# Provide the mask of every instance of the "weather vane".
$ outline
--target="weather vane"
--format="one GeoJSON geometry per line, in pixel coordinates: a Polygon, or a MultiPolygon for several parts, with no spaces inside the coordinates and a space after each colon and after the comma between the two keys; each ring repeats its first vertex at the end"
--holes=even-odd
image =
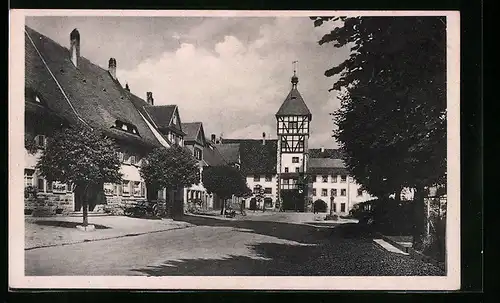
{"type": "Polygon", "coordinates": [[[296,75],[297,65],[298,61],[296,60],[292,62],[293,66],[293,70],[295,76],[296,75]]]}

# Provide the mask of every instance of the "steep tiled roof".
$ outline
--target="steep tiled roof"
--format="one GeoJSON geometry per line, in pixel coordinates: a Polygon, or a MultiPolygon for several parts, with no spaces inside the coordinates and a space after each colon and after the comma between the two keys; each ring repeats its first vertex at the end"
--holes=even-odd
{"type": "Polygon", "coordinates": [[[240,157],[240,144],[236,143],[225,143],[221,144],[217,144],[216,147],[227,163],[231,164],[235,163],[239,163],[240,157]]]}
{"type": "Polygon", "coordinates": [[[346,173],[347,169],[344,162],[340,159],[322,158],[309,158],[308,163],[308,171],[313,174],[318,173],[316,174],[323,173],[332,173],[336,172],[341,173],[346,173]]]}
{"type": "Polygon", "coordinates": [[[195,142],[199,144],[204,146],[205,144],[205,139],[203,130],[203,126],[202,122],[193,122],[189,123],[182,123],[182,130],[186,135],[184,138],[185,142],[195,142]]]}
{"type": "Polygon", "coordinates": [[[146,110],[151,117],[152,117],[159,129],[169,129],[181,135],[186,135],[182,130],[181,123],[172,123],[173,114],[179,111],[177,105],[157,105],[155,106],[146,106],[146,110]]]}
{"type": "Polygon", "coordinates": [[[338,159],[342,159],[343,155],[342,151],[339,149],[324,149],[323,151],[320,149],[309,149],[309,157],[312,158],[325,158],[338,159]]]}
{"type": "MultiPolygon", "coordinates": [[[[74,66],[70,59],[69,50],[26,26],[25,40],[27,45],[26,60],[28,65],[34,62],[36,66],[30,72],[36,72],[29,77],[40,78],[40,83],[53,81],[52,76],[48,72],[40,72],[40,63],[36,57],[41,55],[46,63],[48,68],[64,91],[78,115],[91,126],[101,128],[108,135],[117,139],[149,146],[159,146],[159,143],[139,113],[121,89],[117,88],[117,83],[111,76],[108,71],[98,66],[81,56],[78,61],[78,69],[74,66]],[[137,129],[139,136],[114,128],[116,120],[134,125],[137,129]]],[[[71,119],[76,116],[68,103],[64,104],[57,96],[50,106],[56,111],[71,119]]],[[[44,96],[46,100],[51,100],[53,96],[48,92],[48,96],[44,96]]],[[[28,66],[27,70],[32,69],[28,66]]]]}
{"type": "Polygon", "coordinates": [[[207,166],[218,166],[225,165],[226,163],[224,159],[216,147],[211,148],[208,144],[203,150],[203,157],[204,161],[207,166]]]}
{"type": "MultiPolygon", "coordinates": [[[[147,110],[147,108],[151,106],[150,104],[149,104],[144,100],[134,94],[130,92],[125,90],[125,93],[132,102],[133,104],[136,108],[141,114],[153,127],[157,128],[156,122],[155,121],[151,116],[147,110]]],[[[165,135],[160,132],[158,132],[161,137],[171,146],[174,144],[165,136],[165,135]]]]}
{"type": "Polygon", "coordinates": [[[292,88],[288,95],[276,114],[276,116],[299,115],[305,116],[309,116],[312,121],[312,115],[298,90],[296,88],[292,88]]]}
{"type": "Polygon", "coordinates": [[[223,145],[237,143],[239,146],[241,165],[241,170],[245,175],[254,174],[272,174],[276,173],[277,159],[277,140],[266,140],[264,146],[261,139],[223,139],[223,145]]]}

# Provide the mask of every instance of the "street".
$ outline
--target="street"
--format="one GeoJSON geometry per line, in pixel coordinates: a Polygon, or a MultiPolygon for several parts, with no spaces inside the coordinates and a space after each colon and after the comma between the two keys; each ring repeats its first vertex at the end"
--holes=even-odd
{"type": "Polygon", "coordinates": [[[271,221],[245,220],[228,221],[190,216],[186,216],[181,220],[196,225],[191,227],[141,235],[69,245],[40,248],[25,251],[26,275],[58,276],[79,275],[121,276],[128,275],[158,276],[181,275],[201,275],[224,276],[231,275],[318,276],[390,276],[445,275],[439,268],[407,256],[390,252],[375,244],[370,233],[362,230],[357,224],[344,224],[333,229],[271,221]]]}

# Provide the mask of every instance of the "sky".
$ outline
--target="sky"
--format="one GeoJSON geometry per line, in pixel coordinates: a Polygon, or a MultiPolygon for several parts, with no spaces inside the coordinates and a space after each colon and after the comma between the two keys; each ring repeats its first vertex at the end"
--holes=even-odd
{"type": "Polygon", "coordinates": [[[293,74],[293,61],[297,60],[298,89],[312,113],[311,132],[309,142],[311,148],[334,148],[338,147],[332,135],[333,122],[329,114],[340,107],[336,92],[328,92],[336,79],[324,76],[325,70],[344,61],[349,55],[349,48],[334,48],[332,43],[320,46],[317,42],[324,34],[332,30],[334,25],[329,23],[315,29],[312,21],[306,17],[94,17],[37,16],[26,18],[26,25],[49,37],[64,46],[69,47],[69,34],[75,28],[79,29],[81,40],[81,55],[107,70],[109,57],[117,60],[117,76],[122,85],[128,84],[132,92],[145,100],[147,92],[152,91],[155,105],[175,104],[179,106],[181,122],[202,122],[207,136],[213,133],[224,138],[261,138],[263,132],[271,139],[277,138],[275,115],[291,88],[290,78],[293,74]]]}

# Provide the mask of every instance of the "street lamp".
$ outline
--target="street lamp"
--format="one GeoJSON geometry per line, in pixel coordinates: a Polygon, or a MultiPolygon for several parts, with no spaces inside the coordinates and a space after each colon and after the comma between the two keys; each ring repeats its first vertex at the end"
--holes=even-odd
{"type": "Polygon", "coordinates": [[[335,200],[334,196],[331,196],[330,199],[330,215],[332,218],[333,214],[333,212],[334,198],[335,200]]]}

